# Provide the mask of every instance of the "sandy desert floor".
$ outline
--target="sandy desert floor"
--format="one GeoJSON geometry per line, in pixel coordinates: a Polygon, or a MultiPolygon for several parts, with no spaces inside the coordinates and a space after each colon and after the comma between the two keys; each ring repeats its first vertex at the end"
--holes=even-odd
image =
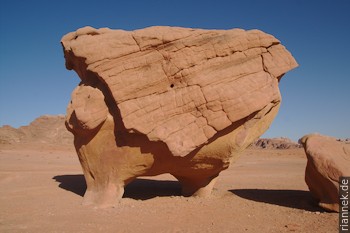
{"type": "Polygon", "coordinates": [[[275,150],[247,150],[240,159],[227,170],[221,173],[212,196],[208,198],[187,198],[179,196],[180,186],[172,176],[142,177],[129,185],[118,208],[96,209],[80,205],[86,187],[78,159],[73,148],[63,148],[58,146],[37,144],[16,146],[12,145],[0,145],[0,232],[146,232],[173,232],[286,232],[338,232],[338,214],[325,212],[314,204],[304,181],[304,174],[306,159],[302,149],[275,150]]]}

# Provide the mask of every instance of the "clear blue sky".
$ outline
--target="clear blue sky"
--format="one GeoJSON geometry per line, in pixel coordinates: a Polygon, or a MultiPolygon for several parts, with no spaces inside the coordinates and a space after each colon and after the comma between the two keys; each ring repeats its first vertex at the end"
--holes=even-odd
{"type": "Polygon", "coordinates": [[[132,30],[154,25],[163,25],[215,29],[241,28],[246,29],[260,29],[277,37],[295,57],[300,66],[285,75],[280,84],[283,100],[279,114],[264,137],[274,137],[285,136],[296,140],[307,133],[316,132],[337,137],[350,137],[350,0],[277,0],[273,1],[249,0],[181,1],[152,0],[126,1],[80,1],[74,0],[46,1],[30,0],[32,1],[0,0],[0,125],[8,124],[17,127],[28,124],[37,117],[44,114],[64,114],[71,92],[80,81],[75,72],[65,70],[63,55],[60,40],[63,35],[86,25],[119,29],[132,30]]]}

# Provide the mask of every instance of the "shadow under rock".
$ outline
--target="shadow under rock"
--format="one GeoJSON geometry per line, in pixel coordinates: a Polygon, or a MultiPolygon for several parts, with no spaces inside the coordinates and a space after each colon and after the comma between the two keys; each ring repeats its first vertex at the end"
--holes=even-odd
{"type": "MultiPolygon", "coordinates": [[[[175,181],[165,181],[145,179],[138,178],[136,179],[125,187],[125,191],[123,197],[138,200],[144,200],[151,199],[156,197],[177,196],[181,196],[181,187],[179,182],[175,181]]],[[[60,183],[58,186],[63,189],[74,193],[80,196],[84,196],[86,189],[86,184],[85,179],[83,175],[60,175],[52,177],[55,181],[60,183]]]]}
{"type": "Polygon", "coordinates": [[[83,175],[79,174],[80,175],[62,175],[54,176],[53,178],[56,182],[60,182],[58,186],[63,189],[74,193],[80,196],[84,196],[86,189],[87,186],[86,185],[85,179],[83,175]]]}
{"type": "Polygon", "coordinates": [[[259,202],[281,206],[297,209],[309,211],[314,212],[318,211],[319,212],[325,212],[325,210],[318,206],[316,201],[312,197],[310,191],[294,190],[276,190],[254,189],[238,189],[234,190],[228,190],[238,196],[242,198],[254,201],[259,202]]]}
{"type": "Polygon", "coordinates": [[[151,199],[157,197],[181,196],[181,186],[179,182],[177,181],[173,181],[163,180],[165,181],[145,179],[137,178],[139,179],[136,179],[125,187],[125,191],[123,197],[130,198],[137,200],[144,200],[151,199]]]}

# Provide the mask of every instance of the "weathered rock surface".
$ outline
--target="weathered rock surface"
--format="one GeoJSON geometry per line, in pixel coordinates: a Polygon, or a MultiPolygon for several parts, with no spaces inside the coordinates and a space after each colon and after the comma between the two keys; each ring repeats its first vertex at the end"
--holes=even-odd
{"type": "Polygon", "coordinates": [[[280,78],[288,71],[298,66],[292,56],[276,38],[257,30],[244,31],[240,29],[224,30],[207,30],[171,27],[153,27],[134,31],[112,30],[106,28],[98,29],[86,27],[65,35],[62,39],[67,69],[76,71],[82,81],[72,94],[72,100],[67,109],[67,127],[75,135],[75,143],[83,168],[88,187],[84,202],[110,206],[115,198],[123,196],[123,186],[139,175],[155,175],[163,173],[171,173],[182,182],[184,194],[206,195],[210,192],[216,177],[224,169],[249,145],[267,129],[277,113],[281,100],[278,85],[280,78]]]}
{"type": "Polygon", "coordinates": [[[255,141],[250,147],[250,148],[255,149],[287,149],[302,148],[302,145],[291,140],[291,139],[283,137],[279,137],[281,138],[260,138],[255,141]]]}
{"type": "Polygon", "coordinates": [[[300,139],[300,141],[304,147],[308,161],[305,173],[305,179],[310,191],[321,207],[327,210],[339,212],[339,180],[341,176],[350,176],[350,144],[343,142],[331,137],[315,134],[309,134],[300,139]]]}
{"type": "Polygon", "coordinates": [[[0,127],[0,144],[5,144],[28,143],[42,143],[60,145],[67,145],[72,144],[73,140],[72,134],[66,129],[65,124],[65,116],[61,115],[45,115],[37,118],[28,125],[17,128],[12,127],[7,125],[0,127]]]}

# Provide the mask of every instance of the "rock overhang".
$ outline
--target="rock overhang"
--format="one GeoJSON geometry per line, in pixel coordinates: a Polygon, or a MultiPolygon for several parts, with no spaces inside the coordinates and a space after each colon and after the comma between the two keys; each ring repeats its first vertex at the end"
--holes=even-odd
{"type": "Polygon", "coordinates": [[[147,135],[149,140],[165,142],[173,154],[177,156],[184,156],[205,143],[219,131],[248,116],[263,109],[269,105],[274,106],[280,103],[280,95],[278,85],[279,78],[288,71],[296,67],[297,63],[277,38],[258,30],[252,30],[246,31],[241,29],[223,30],[209,30],[158,26],[133,31],[113,30],[105,28],[97,29],[86,27],[68,34],[62,38],[62,44],[64,48],[67,68],[75,70],[84,83],[99,82],[105,85],[119,110],[123,122],[127,131],[147,135]]]}

